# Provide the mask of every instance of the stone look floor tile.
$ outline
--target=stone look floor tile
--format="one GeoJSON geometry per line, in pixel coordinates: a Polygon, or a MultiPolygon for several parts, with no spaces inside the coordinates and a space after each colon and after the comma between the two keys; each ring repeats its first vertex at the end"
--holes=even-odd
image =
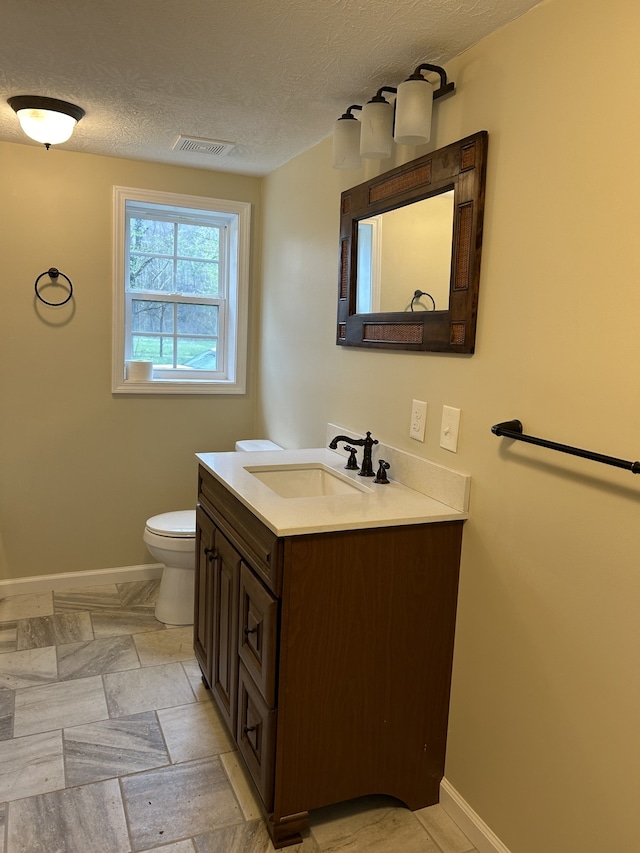
{"type": "Polygon", "coordinates": [[[54,610],[56,614],[65,612],[84,611],[92,611],[121,609],[122,605],[116,584],[100,586],[70,589],[54,592],[53,598],[54,610]]]}
{"type": "Polygon", "coordinates": [[[117,585],[122,608],[126,609],[134,607],[154,610],[157,602],[160,583],[160,578],[141,581],[122,583],[117,585]]]}
{"type": "Polygon", "coordinates": [[[243,761],[237,751],[224,753],[220,755],[221,762],[226,772],[246,821],[251,821],[262,817],[263,812],[256,792],[243,761]]]}
{"type": "MultiPolygon", "coordinates": [[[[274,849],[263,820],[256,820],[251,822],[223,828],[201,836],[197,836],[195,840],[197,853],[273,853],[274,849]]],[[[303,838],[302,843],[289,846],[284,849],[289,853],[320,853],[320,849],[312,837],[303,838]]]]}
{"type": "Polygon", "coordinates": [[[0,741],[9,739],[13,737],[13,727],[14,705],[15,694],[13,690],[0,688],[0,741]]]}
{"type": "MultiPolygon", "coordinates": [[[[141,851],[141,853],[196,853],[196,849],[192,840],[188,840],[182,841],[163,846],[159,848],[157,847],[152,851],[141,851]]],[[[0,846],[0,853],[2,853],[2,850],[0,846]]]]}
{"type": "Polygon", "coordinates": [[[0,853],[5,853],[5,837],[6,815],[6,804],[0,804],[0,853]]]}
{"type": "Polygon", "coordinates": [[[131,850],[118,782],[116,779],[24,799],[11,804],[8,825],[8,853],[90,853],[127,853],[131,850]]]}
{"type": "Polygon", "coordinates": [[[180,662],[166,665],[114,673],[108,673],[103,676],[105,690],[110,717],[127,716],[149,710],[154,710],[195,703],[195,697],[180,662]]]}
{"type": "Polygon", "coordinates": [[[160,631],[165,630],[165,625],[156,620],[153,613],[141,608],[139,609],[132,608],[125,610],[121,610],[92,612],[91,616],[95,639],[120,635],[133,635],[148,631],[160,631]]]}
{"type": "Polygon", "coordinates": [[[358,800],[320,809],[310,815],[311,833],[323,853],[350,853],[354,851],[372,853],[442,853],[413,813],[390,798],[382,797],[365,797],[358,800]]]}
{"type": "Polygon", "coordinates": [[[225,826],[242,823],[244,819],[223,769],[216,757],[186,763],[127,777],[121,780],[124,800],[131,828],[133,847],[138,850],[155,846],[161,843],[181,840],[225,826]],[[178,790],[181,797],[175,797],[178,790]]]}
{"type": "Polygon", "coordinates": [[[195,696],[198,702],[207,702],[211,701],[211,692],[203,682],[202,673],[198,664],[195,660],[182,662],[183,669],[188,678],[195,696]]]}
{"type": "Polygon", "coordinates": [[[235,750],[235,744],[225,725],[212,703],[196,703],[156,711],[172,762],[176,763],[215,755],[235,750]]]}
{"type": "Polygon", "coordinates": [[[80,785],[155,768],[169,764],[169,759],[156,714],[152,712],[65,729],[63,735],[67,786],[80,785]]]}
{"type": "Polygon", "coordinates": [[[476,853],[473,845],[439,804],[437,804],[415,812],[414,814],[425,827],[429,834],[446,853],[476,853]]]}
{"type": "Polygon", "coordinates": [[[13,652],[0,655],[0,688],[15,689],[45,684],[54,681],[57,677],[57,669],[55,647],[48,648],[13,652]]]}
{"type": "Polygon", "coordinates": [[[67,643],[92,640],[94,636],[89,613],[64,613],[56,615],[30,618],[19,621],[18,626],[17,646],[19,650],[42,648],[67,643]]]}
{"type": "Polygon", "coordinates": [[[140,663],[132,637],[124,635],[78,643],[65,644],[57,648],[58,674],[60,680],[65,680],[84,677],[117,671],[140,668],[140,663]]]}
{"type": "Polygon", "coordinates": [[[193,645],[193,626],[171,628],[169,625],[166,630],[157,632],[134,635],[134,641],[140,662],[143,667],[156,665],[178,661],[192,660],[194,656],[193,645]]]}
{"type": "Polygon", "coordinates": [[[53,614],[53,596],[52,592],[45,592],[47,593],[19,595],[2,598],[0,598],[0,623],[22,619],[53,614]]]}
{"type": "Polygon", "coordinates": [[[17,738],[0,743],[0,802],[7,802],[64,788],[65,786],[62,739],[61,732],[57,731],[17,738]]]}
{"type": "Polygon", "coordinates": [[[15,704],[14,737],[62,728],[107,719],[109,715],[101,677],[87,678],[35,687],[16,691],[15,704]]]}
{"type": "Polygon", "coordinates": [[[0,653],[17,651],[17,621],[11,621],[0,623],[0,653]]]}

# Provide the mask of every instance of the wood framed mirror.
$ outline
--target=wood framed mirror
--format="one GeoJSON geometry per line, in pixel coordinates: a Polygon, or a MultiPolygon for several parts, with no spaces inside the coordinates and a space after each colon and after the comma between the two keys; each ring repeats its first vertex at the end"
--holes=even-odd
{"type": "Polygon", "coordinates": [[[470,354],[474,353],[482,239],[488,135],[484,130],[414,160],[341,193],[339,282],[337,336],[337,345],[388,349],[470,354]]]}

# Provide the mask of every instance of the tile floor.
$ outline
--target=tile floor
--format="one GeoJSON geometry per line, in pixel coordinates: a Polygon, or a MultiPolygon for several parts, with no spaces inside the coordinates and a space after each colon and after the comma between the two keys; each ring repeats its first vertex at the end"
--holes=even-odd
{"type": "MultiPolygon", "coordinates": [[[[159,850],[169,853],[268,853],[273,850],[254,794],[193,657],[191,628],[168,628],[154,619],[157,580],[0,598],[0,853],[126,853],[159,850]]],[[[287,849],[295,853],[475,853],[473,846],[437,804],[414,814],[390,798],[371,797],[311,812],[310,831],[301,844],[287,849]]]]}

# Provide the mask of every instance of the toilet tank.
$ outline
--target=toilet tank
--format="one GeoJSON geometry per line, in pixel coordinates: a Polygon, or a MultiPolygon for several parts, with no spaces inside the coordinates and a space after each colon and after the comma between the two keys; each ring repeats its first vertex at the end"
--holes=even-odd
{"type": "Polygon", "coordinates": [[[236,442],[235,446],[235,450],[240,452],[261,451],[267,451],[282,450],[283,448],[270,440],[262,439],[256,439],[252,440],[241,440],[236,442]]]}

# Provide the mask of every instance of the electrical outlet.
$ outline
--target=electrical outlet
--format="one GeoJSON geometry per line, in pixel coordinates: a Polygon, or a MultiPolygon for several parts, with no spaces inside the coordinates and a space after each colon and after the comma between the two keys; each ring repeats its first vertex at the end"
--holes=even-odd
{"type": "Polygon", "coordinates": [[[414,400],[412,402],[410,429],[409,437],[419,441],[424,442],[425,438],[426,419],[427,409],[427,403],[422,401],[414,400]]]}
{"type": "Polygon", "coordinates": [[[450,407],[445,405],[443,408],[441,427],[440,446],[455,453],[457,449],[461,410],[457,408],[450,407]]]}

